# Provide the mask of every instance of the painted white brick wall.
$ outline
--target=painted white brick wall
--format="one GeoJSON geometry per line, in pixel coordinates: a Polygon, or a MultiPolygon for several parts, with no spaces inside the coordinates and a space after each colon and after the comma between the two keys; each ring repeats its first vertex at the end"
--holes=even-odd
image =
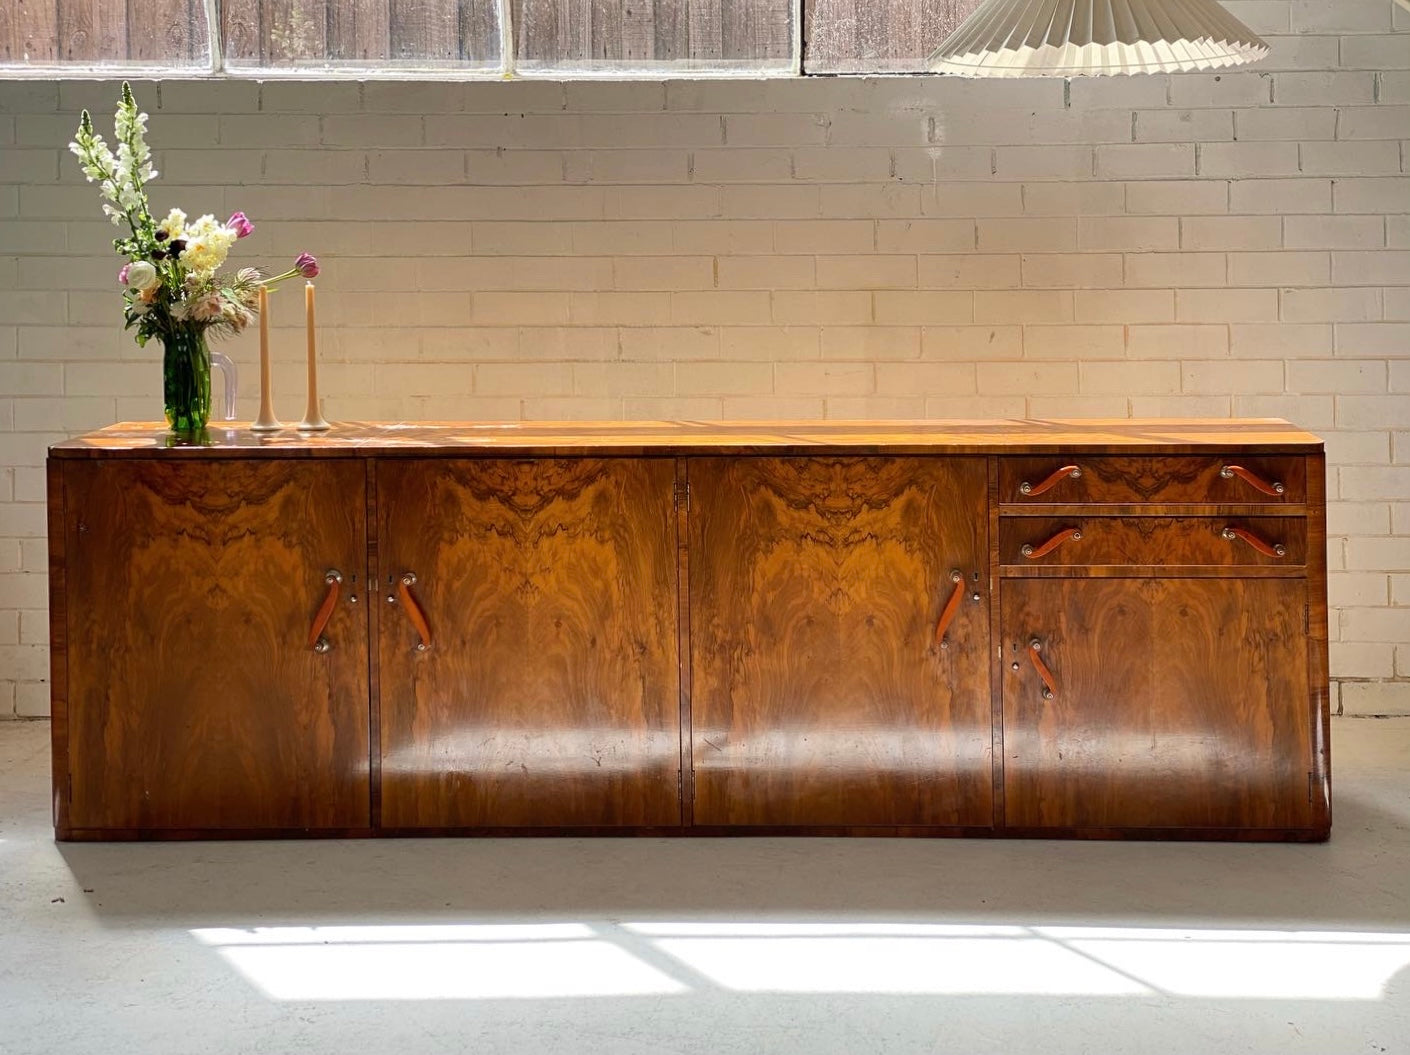
{"type": "MultiPolygon", "coordinates": [[[[1410,28],[1391,0],[1233,0],[1227,6],[1270,40],[1274,55],[1257,68],[1218,75],[988,83],[928,78],[646,83],[138,83],[159,157],[155,204],[223,215],[242,208],[259,226],[240,254],[278,268],[304,249],[319,254],[324,389],[331,418],[646,418],[1282,415],[1328,438],[1334,699],[1346,713],[1410,713],[1410,28]]],[[[0,716],[47,713],[43,453],[71,432],[160,415],[159,362],[121,333],[108,226],[66,148],[81,107],[111,113],[114,83],[0,82],[0,716]]],[[[297,418],[302,402],[300,308],[288,292],[274,299],[276,380],[283,416],[297,418]]],[[[253,415],[256,343],[249,335],[225,347],[244,368],[243,414],[253,415]]]]}

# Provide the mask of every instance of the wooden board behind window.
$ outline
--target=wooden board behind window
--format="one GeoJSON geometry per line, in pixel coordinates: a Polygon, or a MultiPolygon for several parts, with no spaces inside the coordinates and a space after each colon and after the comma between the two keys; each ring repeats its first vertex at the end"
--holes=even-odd
{"type": "Polygon", "coordinates": [[[232,65],[283,66],[331,63],[398,62],[414,65],[496,64],[499,53],[498,5],[496,0],[221,0],[224,53],[232,65]]]}
{"type": "Polygon", "coordinates": [[[787,60],[792,51],[792,13],[798,0],[592,0],[591,4],[564,0],[513,0],[516,59],[525,64],[548,67],[597,63],[620,64],[686,63],[701,66],[722,63],[733,65],[776,65],[787,60]]]}
{"type": "Polygon", "coordinates": [[[924,72],[926,61],[943,40],[978,6],[981,0],[805,0],[803,69],[809,73],[924,72]]]}

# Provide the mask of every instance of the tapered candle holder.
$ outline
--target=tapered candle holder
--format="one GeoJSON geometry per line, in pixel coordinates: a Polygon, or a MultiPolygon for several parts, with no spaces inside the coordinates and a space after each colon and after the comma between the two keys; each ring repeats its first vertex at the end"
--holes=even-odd
{"type": "Polygon", "coordinates": [[[331,428],[331,424],[323,418],[320,402],[314,395],[310,400],[304,419],[297,425],[298,431],[324,431],[331,428]]]}
{"type": "Polygon", "coordinates": [[[331,425],[323,417],[317,386],[317,368],[315,334],[315,288],[313,282],[308,282],[305,287],[306,297],[308,400],[304,418],[297,427],[301,431],[322,431],[330,429],[331,425]]]}
{"type": "Polygon", "coordinates": [[[274,414],[272,403],[272,376],[269,341],[268,306],[268,291],[262,284],[258,291],[258,304],[260,339],[260,386],[261,392],[259,413],[251,428],[253,432],[271,432],[280,430],[284,427],[274,414]]]}

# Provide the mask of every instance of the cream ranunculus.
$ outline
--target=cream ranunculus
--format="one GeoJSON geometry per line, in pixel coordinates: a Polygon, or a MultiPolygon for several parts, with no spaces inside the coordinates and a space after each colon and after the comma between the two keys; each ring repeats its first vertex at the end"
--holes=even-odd
{"type": "Polygon", "coordinates": [[[151,288],[157,284],[159,280],[156,268],[149,262],[140,260],[131,263],[127,270],[126,282],[129,289],[135,291],[143,291],[151,288]]]}

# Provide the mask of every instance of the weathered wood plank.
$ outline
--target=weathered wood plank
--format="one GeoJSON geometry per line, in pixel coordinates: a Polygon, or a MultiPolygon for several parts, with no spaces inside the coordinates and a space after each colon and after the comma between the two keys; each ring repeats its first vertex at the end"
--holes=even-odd
{"type": "MultiPolygon", "coordinates": [[[[620,57],[629,62],[648,62],[658,59],[655,44],[656,3],[652,0],[626,0],[620,7],[620,28],[621,42],[620,57]]],[[[671,7],[670,0],[663,0],[662,7],[671,7]]]]}
{"type": "Polygon", "coordinates": [[[685,59],[689,52],[689,27],[684,4],[677,0],[656,0],[654,7],[654,54],[658,60],[668,62],[685,59]]]}
{"type": "Polygon", "coordinates": [[[58,57],[56,26],[57,22],[57,0],[9,0],[4,4],[0,4],[0,63],[50,63],[58,57]]]}
{"type": "Polygon", "coordinates": [[[66,61],[87,62],[127,59],[126,0],[58,0],[57,19],[59,57],[66,61]]]}
{"type": "Polygon", "coordinates": [[[143,5],[128,7],[126,23],[129,59],[156,63],[186,64],[197,54],[206,55],[206,18],[204,4],[185,0],[148,0],[143,5]]]}
{"type": "Polygon", "coordinates": [[[804,71],[818,73],[867,72],[922,72],[926,67],[926,60],[936,47],[980,4],[979,0],[805,0],[805,24],[804,71]]]}
{"type": "Polygon", "coordinates": [[[791,24],[793,3],[781,3],[776,0],[724,0],[722,11],[723,57],[727,60],[770,60],[785,59],[791,54],[791,24]]]}
{"type": "Polygon", "coordinates": [[[450,61],[459,59],[461,51],[459,10],[455,0],[435,0],[431,3],[420,0],[390,0],[390,38],[392,58],[402,60],[450,61]]]}
{"type": "Polygon", "coordinates": [[[260,0],[221,0],[221,29],[223,54],[226,62],[235,65],[259,65],[263,59],[261,48],[261,24],[263,17],[260,0]]]}
{"type": "Polygon", "coordinates": [[[624,9],[631,0],[594,0],[589,27],[589,46],[585,58],[601,61],[620,61],[623,57],[624,9]]]}
{"type": "Polygon", "coordinates": [[[688,58],[697,61],[723,57],[723,19],[722,0],[686,0],[688,28],[688,58]]]}
{"type": "Polygon", "coordinates": [[[390,32],[390,0],[337,0],[328,6],[328,35],[327,58],[339,62],[361,62],[387,59],[391,55],[390,32]]]}
{"type": "Polygon", "coordinates": [[[500,41],[498,4],[489,0],[461,0],[459,12],[460,28],[460,55],[462,60],[476,64],[498,64],[500,57],[500,41]]]}

